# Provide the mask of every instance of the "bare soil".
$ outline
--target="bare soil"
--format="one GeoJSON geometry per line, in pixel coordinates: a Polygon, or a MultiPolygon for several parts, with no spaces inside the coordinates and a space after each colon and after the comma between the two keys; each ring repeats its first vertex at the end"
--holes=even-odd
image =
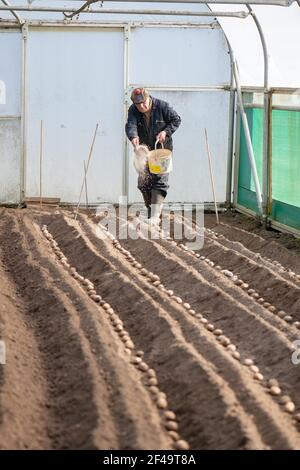
{"type": "MultiPolygon", "coordinates": [[[[172,449],[188,445],[192,449],[300,449],[300,365],[292,364],[293,342],[300,338],[300,279],[300,259],[297,241],[264,230],[238,216],[221,215],[221,225],[216,226],[213,214],[205,216],[205,244],[199,252],[186,251],[168,239],[121,239],[119,248],[109,239],[99,239],[99,218],[93,213],[81,213],[76,222],[70,210],[0,209],[0,338],[6,344],[6,364],[0,366],[0,449],[172,449]],[[74,271],[88,280],[102,300],[94,301],[83,282],[74,277],[74,271]],[[63,255],[59,255],[45,234],[43,227],[47,228],[63,255]],[[142,268],[159,276],[159,283],[151,282],[142,268]],[[281,393],[272,395],[270,379],[276,380],[281,393]],[[246,289],[232,280],[232,275],[249,285],[246,289]],[[257,369],[244,364],[245,359],[252,360],[257,369]],[[174,413],[174,417],[167,416],[166,409],[174,413]],[[234,347],[240,356],[233,357],[234,347]]],[[[173,217],[174,226],[184,222],[178,215],[173,217]]]]}

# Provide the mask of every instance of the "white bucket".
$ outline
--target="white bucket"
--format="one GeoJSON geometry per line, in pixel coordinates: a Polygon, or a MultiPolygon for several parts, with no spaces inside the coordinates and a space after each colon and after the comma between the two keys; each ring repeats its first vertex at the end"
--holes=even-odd
{"type": "Polygon", "coordinates": [[[148,160],[149,170],[152,174],[166,174],[172,172],[172,151],[168,149],[163,149],[163,143],[161,149],[157,149],[157,145],[158,141],[156,141],[155,146],[155,150],[150,151],[148,156],[148,160]]]}

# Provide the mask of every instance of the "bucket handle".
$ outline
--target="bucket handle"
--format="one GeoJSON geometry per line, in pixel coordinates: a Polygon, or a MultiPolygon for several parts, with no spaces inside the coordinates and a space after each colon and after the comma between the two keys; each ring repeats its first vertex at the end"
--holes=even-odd
{"type": "MultiPolygon", "coordinates": [[[[155,150],[157,150],[157,145],[159,142],[158,138],[155,143],[155,150]]],[[[164,147],[163,143],[161,143],[162,149],[164,149],[164,147]]]]}

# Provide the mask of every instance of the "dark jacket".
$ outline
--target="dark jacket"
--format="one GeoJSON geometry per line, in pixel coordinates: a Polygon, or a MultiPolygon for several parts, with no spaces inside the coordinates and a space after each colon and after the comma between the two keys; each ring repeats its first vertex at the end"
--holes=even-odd
{"type": "Polygon", "coordinates": [[[167,102],[153,97],[151,97],[152,101],[152,109],[149,130],[147,127],[143,113],[140,113],[134,104],[131,105],[128,111],[128,118],[125,129],[127,137],[130,141],[135,137],[139,136],[140,143],[148,146],[150,150],[153,150],[155,146],[156,137],[161,131],[165,131],[167,135],[164,147],[171,150],[173,149],[172,135],[178,128],[181,122],[180,116],[170,106],[167,102]]]}

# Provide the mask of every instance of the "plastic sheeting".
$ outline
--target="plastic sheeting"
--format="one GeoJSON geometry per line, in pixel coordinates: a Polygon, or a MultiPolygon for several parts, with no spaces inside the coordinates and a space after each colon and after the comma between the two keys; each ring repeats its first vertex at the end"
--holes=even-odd
{"type": "MultiPolygon", "coordinates": [[[[266,39],[270,56],[270,85],[281,87],[300,87],[300,63],[298,59],[298,45],[300,41],[300,8],[298,3],[286,0],[286,4],[293,3],[288,7],[267,5],[269,6],[254,5],[250,3],[262,26],[266,39]]],[[[263,86],[263,58],[262,49],[257,29],[252,18],[243,19],[233,18],[224,18],[218,17],[219,21],[232,46],[238,61],[241,77],[241,84],[245,86],[263,86]]],[[[200,17],[141,15],[99,15],[80,14],[80,20],[90,21],[102,19],[104,21],[147,21],[158,22],[185,21],[203,23],[210,22],[214,18],[200,17]]],[[[109,9],[113,8],[122,9],[140,9],[145,10],[149,9],[203,11],[207,11],[207,6],[203,4],[149,2],[104,2],[104,8],[109,9]]],[[[44,0],[32,0],[31,5],[35,7],[42,6],[65,6],[69,8],[77,8],[82,4],[78,1],[44,0]]],[[[238,4],[233,0],[227,4],[207,3],[213,11],[248,11],[244,4],[238,4]]],[[[63,19],[62,13],[38,13],[18,12],[23,19],[45,19],[50,20],[63,19]]],[[[28,5],[27,0],[10,0],[11,5],[28,5]]],[[[12,19],[12,13],[1,11],[0,18],[12,19]]],[[[96,3],[91,7],[96,10],[100,4],[96,3]]]]}
{"type": "MultiPolygon", "coordinates": [[[[270,59],[270,86],[277,87],[300,87],[300,62],[298,58],[299,54],[300,32],[300,8],[298,3],[293,3],[290,7],[270,6],[251,6],[261,24],[263,29],[268,48],[270,59]]],[[[238,62],[241,78],[241,84],[244,86],[263,86],[263,72],[264,68],[262,47],[256,26],[252,17],[246,19],[224,18],[218,19],[235,53],[238,62]]],[[[238,5],[214,5],[210,4],[211,9],[215,11],[236,11],[238,5]]],[[[247,11],[246,7],[240,4],[238,9],[247,11]]]]}

